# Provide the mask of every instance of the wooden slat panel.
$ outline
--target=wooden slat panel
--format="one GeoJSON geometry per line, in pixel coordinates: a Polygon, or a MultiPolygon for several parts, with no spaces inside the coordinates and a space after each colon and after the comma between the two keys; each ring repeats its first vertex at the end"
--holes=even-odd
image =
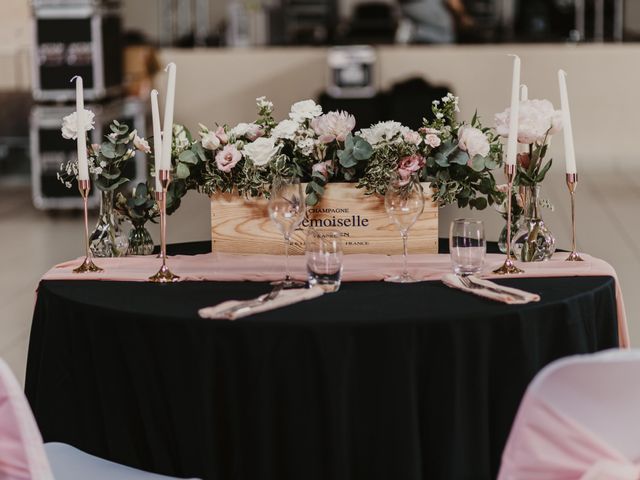
{"type": "MultiPolygon", "coordinates": [[[[303,254],[306,227],[310,222],[319,228],[330,228],[343,232],[344,253],[369,253],[402,254],[402,242],[398,230],[387,216],[382,197],[364,195],[363,190],[347,183],[332,183],[327,185],[321,202],[308,210],[306,219],[302,226],[293,236],[291,254],[303,254]]],[[[211,223],[213,251],[243,253],[284,254],[283,236],[269,218],[267,199],[246,199],[232,194],[220,194],[211,197],[211,223]]],[[[409,232],[409,252],[414,253],[436,253],[438,244],[438,207],[430,201],[430,190],[427,183],[423,185],[427,199],[424,212],[409,232]]]]}

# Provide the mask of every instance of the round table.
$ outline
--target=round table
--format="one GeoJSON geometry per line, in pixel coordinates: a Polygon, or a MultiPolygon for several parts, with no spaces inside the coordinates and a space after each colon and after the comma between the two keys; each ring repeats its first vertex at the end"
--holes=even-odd
{"type": "MultiPolygon", "coordinates": [[[[382,282],[345,282],[338,293],[235,321],[199,319],[197,309],[231,298],[251,298],[270,289],[267,284],[244,282],[186,282],[169,285],[130,282],[44,281],[40,283],[29,345],[26,391],[45,441],[62,441],[105,458],[158,473],[214,479],[266,480],[429,479],[494,479],[515,413],[528,383],[541,368],[558,357],[618,346],[614,280],[610,277],[504,279],[498,282],[541,294],[541,302],[515,307],[482,299],[433,282],[400,285],[382,282]]],[[[178,247],[172,251],[206,251],[206,243],[178,247]]]]}

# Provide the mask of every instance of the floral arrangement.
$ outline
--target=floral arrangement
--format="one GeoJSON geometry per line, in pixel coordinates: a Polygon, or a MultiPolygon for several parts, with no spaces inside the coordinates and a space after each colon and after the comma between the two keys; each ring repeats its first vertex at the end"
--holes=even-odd
{"type": "Polygon", "coordinates": [[[115,209],[121,216],[135,226],[143,226],[149,221],[156,224],[156,220],[159,216],[159,209],[153,195],[152,191],[146,183],[140,182],[133,190],[131,196],[127,198],[123,194],[119,192],[116,197],[115,205],[115,209]]]}
{"type": "MultiPolygon", "coordinates": [[[[147,141],[142,138],[138,137],[136,130],[130,131],[127,125],[114,120],[110,125],[111,134],[106,135],[105,140],[102,144],[92,144],[87,141],[87,156],[89,172],[95,178],[95,186],[99,189],[105,191],[114,191],[123,184],[127,183],[129,179],[122,176],[122,171],[126,162],[135,156],[135,148],[145,153],[150,153],[151,149],[147,141]]],[[[78,173],[77,159],[61,164],[57,177],[68,189],[72,186],[71,180],[76,178],[78,173]]],[[[77,136],[77,114],[75,112],[63,118],[62,129],[62,138],[75,140],[77,136]]],[[[84,129],[88,131],[94,129],[94,112],[85,109],[84,116],[86,123],[84,129]]]]}
{"type": "Polygon", "coordinates": [[[431,182],[435,200],[441,205],[453,203],[479,209],[501,201],[504,195],[497,188],[491,171],[501,163],[502,149],[499,136],[490,129],[483,127],[477,114],[469,124],[457,123],[458,99],[450,94],[431,105],[436,120],[427,122],[416,132],[396,122],[383,122],[354,133],[355,118],[346,112],[324,112],[312,99],[293,104],[286,119],[276,122],[273,116],[274,104],[263,97],[257,99],[258,118],[253,123],[241,123],[233,127],[218,125],[212,129],[200,124],[199,140],[195,140],[183,126],[175,126],[172,158],[175,174],[169,193],[169,204],[178,205],[180,197],[193,188],[210,196],[216,193],[234,193],[249,197],[268,196],[273,177],[294,175],[306,183],[307,205],[316,205],[321,198],[327,183],[336,181],[353,182],[367,194],[384,194],[392,175],[400,175],[405,182],[412,177],[431,182]]]}
{"type": "MultiPolygon", "coordinates": [[[[528,146],[528,151],[518,154],[517,159],[518,166],[517,170],[516,185],[532,186],[542,182],[552,165],[552,159],[544,162],[551,136],[562,130],[562,112],[555,109],[550,101],[533,99],[520,102],[519,111],[518,143],[528,146]]],[[[495,116],[496,132],[503,137],[507,138],[509,133],[510,107],[495,116]]]]}

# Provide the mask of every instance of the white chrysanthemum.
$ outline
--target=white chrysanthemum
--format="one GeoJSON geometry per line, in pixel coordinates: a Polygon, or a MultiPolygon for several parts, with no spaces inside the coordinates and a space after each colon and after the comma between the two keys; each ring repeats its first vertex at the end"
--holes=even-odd
{"type": "Polygon", "coordinates": [[[395,121],[387,121],[375,124],[368,128],[360,130],[357,135],[363,137],[370,145],[376,145],[382,142],[402,141],[404,134],[410,132],[410,129],[395,121]]]}
{"type": "Polygon", "coordinates": [[[186,133],[185,126],[177,124],[173,126],[173,142],[177,151],[182,151],[190,146],[190,142],[188,137],[186,133]]]}
{"type": "Polygon", "coordinates": [[[296,103],[292,105],[291,110],[289,116],[292,120],[298,123],[301,123],[308,119],[312,119],[321,115],[322,113],[322,107],[318,105],[312,100],[304,100],[296,103]]]}
{"type": "MultiPolygon", "coordinates": [[[[78,128],[77,121],[77,112],[73,112],[73,113],[63,118],[62,127],[62,134],[63,138],[68,139],[77,139],[78,128]]],[[[93,130],[94,126],[94,120],[95,114],[90,110],[84,109],[84,115],[85,131],[93,130]]]]}
{"type": "Polygon", "coordinates": [[[329,143],[335,140],[344,142],[348,134],[352,131],[355,126],[355,117],[343,111],[333,111],[318,117],[312,120],[311,125],[315,133],[319,136],[319,140],[323,143],[329,143]]]}
{"type": "Polygon", "coordinates": [[[300,126],[297,122],[293,120],[285,119],[278,124],[272,131],[272,136],[277,139],[282,138],[286,139],[293,140],[300,126]]]}

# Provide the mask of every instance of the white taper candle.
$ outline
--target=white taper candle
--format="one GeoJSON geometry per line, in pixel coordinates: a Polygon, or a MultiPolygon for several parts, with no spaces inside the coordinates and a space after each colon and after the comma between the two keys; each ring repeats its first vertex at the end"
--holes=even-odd
{"type": "Polygon", "coordinates": [[[575,152],[569,103],[566,81],[566,72],[562,70],[558,70],[558,75],[560,90],[564,139],[566,173],[573,174],[577,173],[576,165],[575,152]]]}
{"type": "Polygon", "coordinates": [[[154,155],[155,177],[155,192],[162,192],[162,187],[159,178],[159,171],[162,167],[162,153],[163,147],[158,100],[158,91],[154,89],[150,92],[154,143],[154,155]]]}
{"type": "Polygon", "coordinates": [[[88,163],[86,145],[86,129],[84,111],[83,84],[83,79],[79,75],[72,78],[76,85],[76,109],[77,131],[77,142],[78,180],[89,180],[88,163]]]}
{"type": "Polygon", "coordinates": [[[520,94],[520,76],[521,62],[519,56],[515,55],[510,55],[514,57],[512,84],[510,112],[509,133],[507,148],[506,165],[515,165],[516,161],[518,146],[518,127],[520,94]]]}
{"type": "Polygon", "coordinates": [[[176,74],[176,63],[170,62],[165,69],[168,73],[167,87],[165,108],[164,117],[163,138],[162,161],[162,168],[168,171],[171,167],[171,156],[172,134],[174,109],[176,74]]]}

